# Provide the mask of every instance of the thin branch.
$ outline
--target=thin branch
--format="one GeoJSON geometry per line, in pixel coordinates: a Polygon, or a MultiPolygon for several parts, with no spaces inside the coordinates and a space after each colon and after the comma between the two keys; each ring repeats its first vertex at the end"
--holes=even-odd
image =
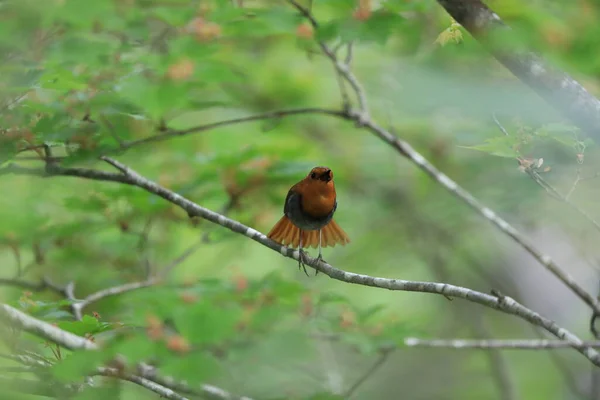
{"type": "MultiPolygon", "coordinates": [[[[560,192],[544,179],[535,171],[530,168],[527,168],[526,171],[533,179],[537,183],[541,186],[545,188],[554,198],[563,202],[581,215],[585,219],[589,222],[600,232],[600,224],[589,214],[584,210],[569,200],[569,197],[572,192],[571,190],[566,196],[561,194],[560,192]]],[[[574,189],[575,185],[571,188],[574,189]]]]}
{"type": "Polygon", "coordinates": [[[178,381],[172,377],[159,375],[157,369],[150,365],[141,362],[138,366],[138,375],[153,381],[161,385],[172,389],[178,392],[196,395],[212,400],[252,400],[251,398],[244,396],[236,396],[216,386],[205,384],[200,385],[200,388],[197,390],[184,383],[178,381]]]}
{"type": "Polygon", "coordinates": [[[344,112],[320,108],[302,108],[298,109],[282,110],[227,120],[220,121],[180,130],[167,130],[166,132],[140,139],[124,143],[123,149],[127,149],[138,145],[170,139],[174,137],[183,136],[194,133],[197,133],[223,126],[232,125],[242,123],[262,120],[280,118],[297,115],[310,114],[320,114],[336,116],[342,116],[344,112]]]}
{"type": "Polygon", "coordinates": [[[382,350],[380,355],[371,367],[362,375],[359,378],[345,393],[343,396],[346,400],[347,399],[351,398],[358,388],[372,376],[388,359],[392,352],[391,348],[390,349],[382,350]]]}
{"type": "MultiPolygon", "coordinates": [[[[330,59],[338,74],[344,78],[348,82],[355,92],[359,106],[359,110],[358,117],[356,121],[359,126],[362,125],[363,120],[369,119],[369,110],[366,96],[361,84],[355,76],[350,71],[349,64],[339,60],[336,55],[335,51],[331,49],[323,42],[319,42],[322,52],[330,59]]],[[[294,7],[306,18],[307,18],[315,30],[318,29],[319,25],[317,21],[309,10],[301,5],[296,0],[287,0],[294,7]]],[[[351,60],[352,54],[349,49],[350,58],[348,59],[351,60]]]]}
{"type": "Polygon", "coordinates": [[[95,375],[99,375],[116,378],[134,383],[160,395],[161,397],[176,400],[187,400],[187,398],[178,394],[173,390],[150,380],[136,375],[128,374],[122,374],[119,370],[112,368],[100,367],[95,375]]]}
{"type": "Polygon", "coordinates": [[[105,115],[101,114],[100,117],[101,120],[106,126],[111,135],[115,140],[121,149],[125,147],[125,142],[118,134],[115,129],[113,124],[112,123],[105,115]]]}
{"type": "MultiPolygon", "coordinates": [[[[473,349],[490,350],[498,349],[515,350],[537,350],[560,349],[574,347],[569,342],[562,340],[532,339],[512,339],[508,340],[494,339],[484,339],[480,340],[468,339],[421,339],[412,337],[404,338],[404,346],[411,347],[442,348],[461,350],[473,349]]],[[[581,343],[582,346],[600,348],[600,341],[586,341],[581,343]]]]}
{"type": "Polygon", "coordinates": [[[14,279],[0,278],[0,286],[12,286],[21,288],[25,290],[34,291],[36,292],[46,290],[50,290],[70,300],[76,301],[73,294],[73,283],[71,282],[63,287],[57,285],[51,282],[48,278],[44,278],[38,283],[30,282],[25,280],[19,279],[14,279]]]}
{"type": "Polygon", "coordinates": [[[500,62],[518,78],[530,87],[542,98],[560,112],[569,118],[580,128],[597,141],[600,140],[600,101],[589,93],[582,85],[569,75],[551,66],[535,53],[527,51],[506,50],[506,46],[494,46],[495,40],[491,42],[487,39],[493,36],[496,40],[501,37],[512,39],[512,31],[504,23],[499,16],[479,0],[438,0],[439,4],[460,24],[465,28],[479,41],[486,45],[495,58],[500,62]]]}
{"type": "Polygon", "coordinates": [[[509,136],[509,133],[499,121],[495,113],[493,113],[492,116],[493,120],[497,126],[505,136],[509,136]]]}
{"type": "Polygon", "coordinates": [[[0,318],[8,322],[13,324],[27,332],[28,332],[71,350],[80,349],[87,349],[85,350],[97,349],[98,347],[95,343],[66,331],[60,329],[52,325],[32,317],[6,304],[0,304],[0,318]]]}
{"type": "MultiPolygon", "coordinates": [[[[490,349],[486,354],[489,360],[491,371],[498,388],[502,400],[515,400],[519,398],[517,389],[512,375],[510,366],[504,354],[499,349],[490,349]]],[[[478,335],[490,337],[491,335],[482,316],[477,316],[473,322],[473,331],[478,335]]]]}
{"type": "Polygon", "coordinates": [[[581,169],[577,167],[576,178],[573,183],[567,194],[565,196],[565,200],[568,201],[571,195],[572,195],[576,188],[579,182],[582,180],[581,175],[581,169]]]}
{"type": "Polygon", "coordinates": [[[92,303],[99,301],[105,298],[122,294],[128,292],[155,285],[160,281],[156,277],[145,281],[129,283],[104,289],[91,294],[82,300],[74,303],[71,306],[72,311],[76,320],[81,320],[83,310],[92,303]]]}
{"type": "MultiPolygon", "coordinates": [[[[600,366],[600,355],[590,347],[585,347],[580,339],[568,331],[560,327],[554,322],[525,307],[509,297],[500,295],[492,296],[466,288],[443,283],[411,281],[382,278],[348,272],[335,268],[329,264],[307,255],[304,258],[305,264],[332,278],[343,282],[393,290],[441,294],[447,296],[465,299],[509,314],[516,315],[533,324],[543,327],[558,338],[571,342],[573,347],[596,365],[600,366]]],[[[178,194],[168,190],[145,178],[116,160],[110,159],[110,163],[127,172],[123,174],[117,174],[94,170],[56,167],[51,170],[52,175],[44,174],[34,171],[33,175],[40,176],[59,176],[63,170],[67,172],[66,176],[76,176],[103,181],[119,182],[138,187],[157,195],[185,210],[191,216],[198,216],[243,235],[279,253],[284,256],[298,261],[299,255],[298,251],[280,244],[270,239],[265,235],[254,229],[200,206],[178,194]]],[[[490,210],[485,208],[483,212],[489,219],[501,220],[490,210]]],[[[102,157],[105,161],[108,157],[102,157]]],[[[423,165],[429,165],[422,161],[423,165]]]]}
{"type": "Polygon", "coordinates": [[[168,275],[172,270],[186,260],[190,256],[196,252],[203,244],[205,244],[204,238],[202,238],[190,246],[180,255],[170,263],[162,270],[160,274],[164,277],[168,275]]]}

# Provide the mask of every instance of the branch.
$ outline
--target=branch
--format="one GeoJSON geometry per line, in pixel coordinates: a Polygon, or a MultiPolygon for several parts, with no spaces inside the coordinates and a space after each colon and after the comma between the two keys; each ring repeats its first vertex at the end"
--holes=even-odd
{"type": "MultiPolygon", "coordinates": [[[[349,45],[347,58],[344,62],[340,61],[337,57],[335,52],[331,49],[323,42],[319,42],[322,51],[331,61],[337,73],[347,81],[353,89],[356,95],[359,105],[359,111],[357,123],[360,126],[363,120],[369,119],[369,110],[365,93],[360,82],[350,71],[349,63],[352,61],[352,50],[351,45],[349,45]]],[[[304,7],[294,0],[288,0],[290,4],[298,10],[307,19],[316,30],[319,26],[318,21],[315,19],[310,10],[304,7]]]]}
{"type": "MultiPolygon", "coordinates": [[[[509,297],[498,295],[492,296],[466,288],[443,283],[410,281],[382,278],[348,272],[338,269],[322,261],[307,255],[304,258],[305,264],[332,278],[343,282],[392,290],[431,293],[447,296],[461,298],[510,314],[515,315],[534,324],[542,327],[559,338],[571,342],[573,347],[596,365],[600,366],[600,355],[593,349],[582,345],[582,341],[576,336],[559,326],[554,322],[525,307],[509,297]]],[[[113,175],[119,176],[119,182],[138,187],[157,195],[185,210],[191,216],[198,216],[220,225],[232,231],[245,236],[279,253],[284,256],[298,261],[299,255],[298,251],[282,245],[268,238],[263,234],[256,230],[198,205],[178,194],[168,190],[143,177],[128,167],[115,160],[104,157],[102,158],[125,173],[113,174],[99,171],[83,169],[80,174],[76,173],[73,168],[64,169],[69,172],[67,176],[79,176],[97,180],[117,181],[113,175]]],[[[55,167],[52,171],[54,176],[61,175],[62,167],[55,167]]]]}
{"type": "MultiPolygon", "coordinates": [[[[497,349],[518,350],[537,350],[560,349],[568,348],[573,346],[570,342],[562,340],[530,339],[517,339],[507,340],[485,339],[481,340],[465,339],[421,339],[412,337],[404,338],[404,346],[411,347],[440,348],[457,349],[455,350],[472,349],[493,350],[497,349]]],[[[600,348],[600,341],[586,341],[581,343],[581,346],[600,348]]]]}
{"type": "Polygon", "coordinates": [[[512,32],[503,22],[500,17],[479,0],[438,0],[439,4],[460,24],[464,27],[479,41],[486,45],[495,58],[500,62],[518,78],[530,87],[542,98],[560,112],[570,119],[581,129],[598,142],[600,138],[600,101],[585,90],[581,84],[567,74],[551,66],[533,52],[527,52],[507,51],[491,45],[487,40],[490,35],[501,37],[508,37],[512,32]]]}
{"type": "Polygon", "coordinates": [[[5,321],[13,324],[27,332],[28,332],[71,350],[82,349],[90,350],[99,348],[96,344],[86,339],[66,331],[60,329],[52,325],[32,317],[6,304],[0,304],[0,319],[4,319],[5,321]]]}
{"type": "Polygon", "coordinates": [[[343,396],[343,398],[347,399],[351,398],[358,388],[382,366],[387,360],[392,352],[392,349],[385,349],[381,351],[379,356],[372,366],[362,375],[359,378],[346,392],[343,396]]]}
{"type": "Polygon", "coordinates": [[[108,297],[122,294],[131,291],[155,285],[160,280],[156,278],[152,278],[142,282],[134,282],[104,289],[91,294],[82,300],[74,303],[71,306],[72,311],[76,320],[82,320],[82,313],[83,309],[93,303],[108,297]]]}
{"type": "Polygon", "coordinates": [[[185,383],[179,382],[173,378],[168,376],[161,376],[157,374],[157,369],[150,365],[141,362],[138,366],[138,375],[151,380],[159,384],[170,388],[179,392],[197,395],[212,400],[252,400],[251,398],[244,396],[236,396],[216,386],[205,384],[201,385],[199,390],[195,390],[185,383]]]}
{"type": "Polygon", "coordinates": [[[180,130],[169,130],[163,133],[141,139],[128,142],[121,145],[121,149],[128,149],[135,146],[148,143],[161,141],[177,137],[205,131],[219,127],[255,121],[280,118],[297,115],[310,114],[321,114],[341,117],[344,112],[320,108],[301,108],[299,109],[281,110],[227,120],[206,124],[180,130]]]}
{"type": "Polygon", "coordinates": [[[96,375],[100,375],[110,377],[114,377],[134,383],[158,394],[162,397],[175,400],[187,400],[187,398],[180,395],[173,390],[150,380],[136,375],[128,374],[122,374],[119,370],[112,368],[100,367],[96,373],[96,375]]]}

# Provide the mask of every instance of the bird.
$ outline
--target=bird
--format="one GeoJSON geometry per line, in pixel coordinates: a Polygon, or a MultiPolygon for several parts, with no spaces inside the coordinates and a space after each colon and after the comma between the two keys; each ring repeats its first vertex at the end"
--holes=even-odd
{"type": "MultiPolygon", "coordinates": [[[[322,166],[318,166],[311,169],[307,176],[290,188],[286,197],[283,210],[284,214],[268,233],[267,237],[283,245],[299,248],[299,268],[303,268],[308,277],[304,263],[305,256],[303,248],[318,247],[318,260],[323,261],[322,252],[322,247],[333,247],[338,243],[344,246],[351,241],[349,237],[332,218],[337,208],[337,201],[332,169],[322,166]]],[[[314,274],[318,274],[318,269],[314,274]]]]}

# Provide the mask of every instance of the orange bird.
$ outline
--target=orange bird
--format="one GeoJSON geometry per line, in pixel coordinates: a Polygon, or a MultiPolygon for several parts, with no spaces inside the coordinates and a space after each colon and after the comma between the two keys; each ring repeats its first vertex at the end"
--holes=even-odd
{"type": "Polygon", "coordinates": [[[318,247],[319,252],[318,259],[322,260],[322,247],[333,247],[338,243],[343,246],[351,241],[346,234],[333,219],[337,206],[336,193],[331,169],[322,166],[313,168],[305,178],[290,188],[284,206],[284,216],[276,223],[267,236],[280,244],[299,249],[299,268],[302,267],[307,275],[303,260],[304,256],[303,247],[318,247]]]}

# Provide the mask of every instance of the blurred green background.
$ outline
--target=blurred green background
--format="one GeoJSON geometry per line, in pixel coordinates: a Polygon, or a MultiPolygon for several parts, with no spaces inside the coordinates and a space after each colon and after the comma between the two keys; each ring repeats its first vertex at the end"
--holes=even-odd
{"type": "MultiPolygon", "coordinates": [[[[313,0],[312,10],[322,27],[312,33],[299,13],[284,1],[66,0],[1,0],[0,11],[0,163],[43,168],[39,145],[48,142],[61,165],[111,170],[96,159],[107,153],[147,177],[199,204],[266,233],[281,216],[287,190],[318,164],[333,169],[338,196],[336,219],[353,241],[347,246],[324,249],[324,259],[341,270],[383,277],[446,282],[484,292],[497,289],[588,340],[591,311],[528,254],[378,138],[346,121],[323,115],[303,115],[237,124],[122,149],[118,145],[161,133],[159,128],[182,129],[263,112],[304,107],[341,108],[341,96],[332,63],[320,53],[315,37],[332,47],[353,41],[353,70],[364,86],[373,118],[414,147],[432,163],[523,232],[592,293],[598,294],[598,232],[587,219],[550,195],[518,167],[515,154],[544,161],[539,174],[564,195],[581,176],[569,199],[597,219],[598,151],[594,144],[500,65],[433,0],[373,1],[313,0]],[[506,138],[493,121],[494,114],[511,135],[506,138]],[[364,20],[357,19],[356,9],[372,11],[364,20]]],[[[540,332],[522,320],[457,299],[418,293],[396,292],[341,283],[322,276],[306,277],[292,260],[210,222],[190,220],[182,210],[138,188],[68,177],[43,178],[0,173],[0,244],[1,277],[36,283],[46,278],[60,286],[73,282],[77,299],[99,290],[152,277],[189,249],[194,249],[161,284],[101,300],[84,309],[84,320],[75,322],[61,296],[53,291],[32,291],[10,285],[0,285],[1,300],[69,331],[106,343],[100,353],[60,353],[37,338],[2,327],[1,355],[35,351],[55,364],[49,372],[14,371],[14,361],[0,359],[2,383],[18,378],[56,384],[45,389],[58,398],[67,398],[60,385],[83,382],[83,376],[120,353],[129,369],[140,361],[156,361],[160,371],[196,386],[207,383],[257,399],[596,399],[592,365],[572,349],[527,351],[444,350],[405,347],[404,338],[539,338],[540,332]],[[360,380],[390,347],[383,363],[361,384],[360,380]]],[[[592,93],[599,94],[599,5],[592,1],[532,1],[496,0],[487,2],[518,34],[520,41],[575,77],[592,93]]],[[[156,398],[152,393],[130,383],[96,377],[103,385],[85,389],[72,398],[156,398]]],[[[5,398],[35,398],[15,390],[5,398]]]]}

